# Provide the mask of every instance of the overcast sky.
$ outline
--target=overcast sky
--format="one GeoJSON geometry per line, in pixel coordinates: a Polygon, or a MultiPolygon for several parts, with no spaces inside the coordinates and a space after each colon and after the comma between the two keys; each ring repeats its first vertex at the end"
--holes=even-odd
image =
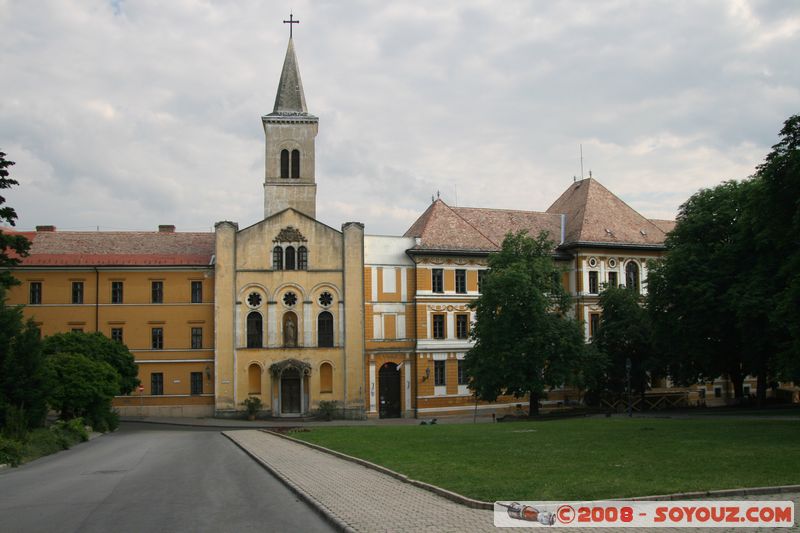
{"type": "Polygon", "coordinates": [[[316,164],[318,219],[338,229],[344,221],[362,221],[371,234],[402,234],[428,205],[436,191],[451,205],[544,211],[581,171],[578,146],[583,145],[584,170],[649,218],[673,218],[680,204],[699,188],[749,176],[773,145],[784,120],[800,111],[800,3],[792,1],[614,1],[604,2],[462,1],[204,1],[0,0],[0,149],[16,164],[11,173],[21,184],[4,195],[19,214],[18,228],[28,229],[43,223],[74,230],[151,229],[168,222],[183,230],[210,231],[217,220],[234,220],[244,227],[263,218],[264,136],[260,116],[271,112],[287,43],[289,7],[299,21],[294,38],[309,111],[320,117],[316,164]]]}

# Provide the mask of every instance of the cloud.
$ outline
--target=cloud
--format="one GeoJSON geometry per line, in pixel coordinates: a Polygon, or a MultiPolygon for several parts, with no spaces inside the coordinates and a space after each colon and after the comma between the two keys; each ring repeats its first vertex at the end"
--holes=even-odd
{"type": "MultiPolygon", "coordinates": [[[[540,3],[467,1],[373,3],[353,0],[338,2],[295,2],[295,41],[309,109],[321,118],[317,144],[318,218],[335,228],[348,219],[363,221],[369,234],[402,234],[439,191],[447,202],[460,205],[545,210],[580,172],[579,144],[584,148],[584,169],[646,216],[669,218],[696,189],[749,176],[775,142],[782,122],[800,109],[800,77],[793,52],[800,47],[800,7],[791,2],[642,2],[625,1],[540,3]]],[[[63,228],[154,229],[158,223],[175,223],[179,229],[209,230],[218,219],[237,220],[243,228],[263,217],[263,133],[260,116],[271,111],[287,39],[282,7],[260,1],[222,2],[91,1],[70,3],[54,2],[0,2],[0,60],[6,74],[0,87],[0,148],[17,164],[12,171],[21,184],[7,196],[20,215],[19,227],[51,223],[63,228]]]]}

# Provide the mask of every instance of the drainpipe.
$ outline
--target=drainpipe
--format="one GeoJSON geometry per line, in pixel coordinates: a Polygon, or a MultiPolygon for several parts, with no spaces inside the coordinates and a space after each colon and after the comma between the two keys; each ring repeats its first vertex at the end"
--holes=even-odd
{"type": "Polygon", "coordinates": [[[414,294],[413,298],[414,322],[413,328],[414,334],[414,342],[412,368],[412,372],[414,393],[412,397],[413,403],[414,419],[418,418],[418,393],[419,395],[417,379],[418,357],[417,351],[418,345],[418,337],[416,333],[418,325],[417,296],[417,263],[408,249],[405,253],[411,259],[414,266],[413,270],[414,280],[414,294]]]}
{"type": "Polygon", "coordinates": [[[95,331],[99,333],[99,271],[97,266],[94,266],[95,276],[95,331]]]}

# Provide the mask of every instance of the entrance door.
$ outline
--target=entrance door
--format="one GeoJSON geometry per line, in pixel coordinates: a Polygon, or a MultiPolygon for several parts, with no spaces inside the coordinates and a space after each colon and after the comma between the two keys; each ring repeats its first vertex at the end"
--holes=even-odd
{"type": "Polygon", "coordinates": [[[397,418],[401,416],[400,380],[400,372],[396,363],[386,363],[379,369],[379,414],[380,418],[397,418]]]}
{"type": "Polygon", "coordinates": [[[299,372],[293,369],[288,369],[283,372],[281,380],[281,414],[301,414],[301,380],[299,372]]]}

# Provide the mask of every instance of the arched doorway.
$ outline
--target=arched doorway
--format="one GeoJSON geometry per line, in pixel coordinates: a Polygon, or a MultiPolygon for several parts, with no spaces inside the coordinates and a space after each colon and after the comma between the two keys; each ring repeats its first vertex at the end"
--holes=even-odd
{"type": "Polygon", "coordinates": [[[386,363],[379,369],[379,414],[380,418],[399,418],[401,415],[401,399],[400,390],[401,379],[399,367],[396,363],[386,363]]]}
{"type": "Polygon", "coordinates": [[[301,399],[302,387],[301,376],[297,369],[291,368],[287,368],[282,372],[280,385],[281,389],[281,414],[292,414],[299,415],[302,411],[301,399]]]}

